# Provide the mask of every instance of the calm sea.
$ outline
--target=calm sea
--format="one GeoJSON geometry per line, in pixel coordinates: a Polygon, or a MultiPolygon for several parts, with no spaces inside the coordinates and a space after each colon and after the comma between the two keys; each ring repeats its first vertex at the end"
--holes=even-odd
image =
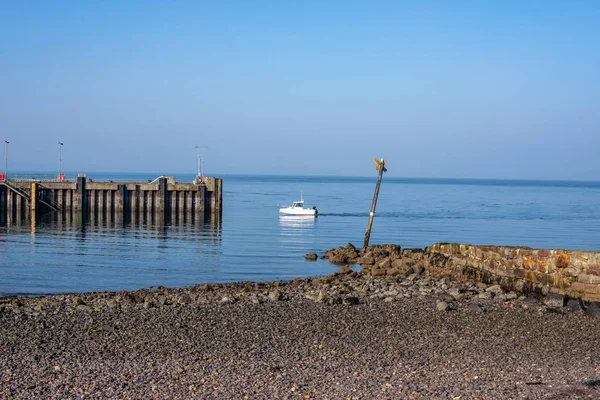
{"type": "MultiPolygon", "coordinates": [[[[351,242],[360,247],[363,242],[376,181],[376,172],[371,178],[272,176],[224,176],[223,217],[221,222],[212,221],[203,225],[126,225],[101,221],[83,226],[65,225],[47,218],[33,227],[26,223],[19,226],[0,226],[0,296],[129,290],[153,286],[182,287],[210,282],[251,281],[267,281],[328,274],[337,269],[326,261],[308,262],[302,257],[309,252],[320,252],[351,242]],[[278,208],[300,198],[301,191],[307,206],[318,206],[319,218],[310,220],[284,219],[279,217],[278,208]]],[[[451,242],[594,250],[600,250],[600,182],[572,182],[387,178],[383,178],[370,244],[395,243],[405,247],[424,247],[435,242],[451,242]]],[[[87,174],[95,180],[127,180],[146,181],[157,176],[150,174],[99,174],[87,174]]],[[[191,181],[194,177],[178,175],[178,181],[191,181]]]]}

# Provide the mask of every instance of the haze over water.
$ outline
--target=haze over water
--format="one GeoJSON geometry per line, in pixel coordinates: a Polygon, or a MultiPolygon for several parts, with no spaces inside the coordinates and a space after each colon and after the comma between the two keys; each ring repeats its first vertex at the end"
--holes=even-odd
{"type": "MultiPolygon", "coordinates": [[[[86,224],[66,224],[49,215],[33,227],[28,223],[0,227],[0,295],[30,295],[79,292],[129,290],[153,286],[182,287],[210,282],[251,281],[268,281],[329,274],[337,268],[326,261],[311,262],[304,260],[304,253],[324,251],[350,242],[362,246],[376,179],[374,170],[373,178],[223,175],[223,221],[208,221],[202,225],[179,224],[156,225],[144,223],[138,225],[102,220],[86,224]],[[306,220],[279,218],[278,208],[299,199],[301,190],[307,206],[317,205],[319,218],[306,220]]],[[[424,247],[436,242],[448,242],[594,250],[600,250],[600,182],[574,182],[387,178],[383,177],[370,244],[394,243],[405,247],[424,247]]],[[[98,174],[87,174],[95,180],[145,180],[156,178],[151,174],[98,174]]],[[[178,175],[178,181],[191,181],[193,176],[178,175]]]]}

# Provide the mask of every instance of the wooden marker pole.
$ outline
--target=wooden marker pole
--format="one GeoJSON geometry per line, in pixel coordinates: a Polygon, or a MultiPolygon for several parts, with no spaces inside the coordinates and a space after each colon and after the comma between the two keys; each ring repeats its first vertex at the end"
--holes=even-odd
{"type": "Polygon", "coordinates": [[[377,165],[376,170],[380,171],[379,172],[375,190],[371,209],[370,213],[370,217],[368,222],[368,226],[366,231],[364,240],[363,249],[367,248],[369,244],[370,235],[376,207],[380,186],[382,179],[383,172],[386,172],[387,170],[385,167],[385,160],[383,159],[379,160],[375,157],[375,161],[377,165]]]}

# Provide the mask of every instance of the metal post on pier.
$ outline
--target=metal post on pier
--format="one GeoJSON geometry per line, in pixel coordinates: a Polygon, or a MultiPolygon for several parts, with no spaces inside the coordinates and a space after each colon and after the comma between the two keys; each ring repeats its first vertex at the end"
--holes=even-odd
{"type": "Polygon", "coordinates": [[[62,181],[62,147],[64,144],[65,143],[58,141],[60,142],[57,142],[59,146],[59,170],[57,179],[58,181],[62,181]]]}
{"type": "Polygon", "coordinates": [[[370,235],[376,207],[380,186],[382,179],[383,172],[386,172],[385,163],[386,163],[384,159],[378,160],[376,157],[374,160],[377,165],[376,170],[379,171],[378,177],[376,185],[372,204],[369,218],[368,225],[365,235],[363,249],[367,248],[369,244],[370,235]]]}
{"type": "Polygon", "coordinates": [[[197,149],[202,149],[203,152],[201,157],[200,153],[198,153],[198,174],[199,180],[200,182],[204,182],[204,166],[206,150],[207,146],[201,145],[203,146],[197,145],[193,147],[197,149]]]}
{"type": "Polygon", "coordinates": [[[5,171],[4,180],[7,181],[8,181],[8,149],[9,141],[6,141],[5,139],[5,171]]]}

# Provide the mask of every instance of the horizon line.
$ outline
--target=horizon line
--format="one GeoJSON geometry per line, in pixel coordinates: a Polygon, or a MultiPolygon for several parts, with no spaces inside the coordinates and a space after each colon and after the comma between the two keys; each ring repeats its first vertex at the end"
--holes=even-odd
{"type": "MultiPolygon", "coordinates": [[[[498,178],[488,177],[484,178],[468,177],[448,177],[388,176],[388,179],[423,180],[442,180],[447,181],[456,180],[479,181],[509,181],[532,182],[595,182],[600,183],[600,179],[563,179],[533,178],[498,178]]],[[[271,174],[259,173],[255,174],[245,173],[225,173],[221,174],[204,174],[208,177],[212,175],[214,177],[226,176],[261,177],[301,177],[324,178],[376,178],[376,174],[370,175],[341,175],[285,174],[271,174]]],[[[141,174],[173,176],[179,174],[196,176],[196,172],[172,172],[163,173],[152,171],[126,172],[122,171],[95,171],[85,172],[63,171],[62,174],[77,175],[80,173],[91,174],[141,174]]],[[[58,173],[56,171],[15,170],[12,174],[35,174],[54,175],[58,173]]],[[[12,175],[9,170],[9,177],[12,175]]]]}

